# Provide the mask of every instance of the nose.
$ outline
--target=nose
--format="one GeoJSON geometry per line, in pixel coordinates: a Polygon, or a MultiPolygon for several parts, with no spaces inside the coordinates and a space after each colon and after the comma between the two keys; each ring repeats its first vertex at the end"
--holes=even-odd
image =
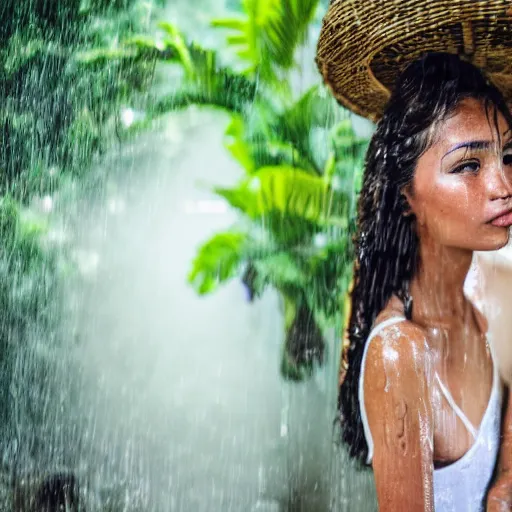
{"type": "Polygon", "coordinates": [[[489,195],[492,200],[507,199],[512,199],[512,173],[509,166],[504,166],[502,162],[493,167],[490,173],[485,177],[486,185],[489,195]]]}

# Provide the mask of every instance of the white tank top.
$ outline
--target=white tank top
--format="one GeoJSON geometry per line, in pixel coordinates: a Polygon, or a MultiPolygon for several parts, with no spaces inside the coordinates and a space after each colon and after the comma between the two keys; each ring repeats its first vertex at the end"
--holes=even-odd
{"type": "MultiPolygon", "coordinates": [[[[499,375],[491,343],[490,344],[493,363],[493,380],[492,389],[488,405],[478,429],[473,426],[467,417],[457,405],[449,391],[443,383],[436,372],[435,377],[444,396],[457,415],[475,439],[470,449],[458,460],[448,465],[433,471],[433,487],[435,508],[435,512],[480,512],[485,510],[485,501],[487,490],[493,474],[498,454],[500,441],[502,393],[499,375]]],[[[371,340],[385,328],[405,320],[405,317],[392,317],[379,324],[371,331],[364,350],[359,381],[359,400],[361,415],[366,441],[368,445],[368,456],[367,463],[371,464],[373,453],[373,442],[366,413],[364,401],[364,381],[366,357],[371,340]]]]}

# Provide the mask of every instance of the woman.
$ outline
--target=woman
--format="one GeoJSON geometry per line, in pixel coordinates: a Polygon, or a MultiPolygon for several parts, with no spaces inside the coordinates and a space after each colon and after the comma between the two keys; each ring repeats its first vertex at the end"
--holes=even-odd
{"type": "MultiPolygon", "coordinates": [[[[344,437],[352,455],[373,465],[380,511],[449,511],[512,510],[512,415],[508,387],[501,382],[488,335],[487,320],[463,291],[475,251],[496,251],[508,244],[512,222],[512,117],[501,92],[475,66],[453,54],[433,52],[410,63],[397,79],[368,148],[363,185],[360,197],[354,283],[348,333],[349,338],[348,367],[340,388],[339,403],[344,437]]],[[[319,63],[326,79],[333,76],[320,55],[319,63]]],[[[347,100],[342,103],[360,113],[364,107],[347,100]]]]}

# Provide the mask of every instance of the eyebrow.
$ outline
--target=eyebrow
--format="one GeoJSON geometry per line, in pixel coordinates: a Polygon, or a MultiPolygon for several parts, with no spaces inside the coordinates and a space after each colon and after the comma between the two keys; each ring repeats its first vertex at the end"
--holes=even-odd
{"type": "MultiPolygon", "coordinates": [[[[478,150],[487,149],[491,145],[490,141],[477,140],[475,141],[470,141],[464,142],[457,144],[450,149],[442,158],[443,159],[450,154],[462,148],[466,148],[472,150],[478,150]]],[[[502,134],[502,137],[506,136],[510,132],[512,131],[512,126],[502,134]]],[[[506,143],[506,146],[511,145],[512,140],[506,143]]]]}

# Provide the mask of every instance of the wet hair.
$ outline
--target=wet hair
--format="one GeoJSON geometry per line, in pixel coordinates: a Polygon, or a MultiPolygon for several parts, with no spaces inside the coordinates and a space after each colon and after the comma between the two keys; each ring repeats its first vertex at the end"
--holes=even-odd
{"type": "Polygon", "coordinates": [[[351,294],[351,309],[348,327],[348,367],[338,395],[338,419],[342,428],[342,439],[347,444],[350,455],[362,462],[366,459],[368,451],[361,420],[358,388],[363,352],[372,326],[377,316],[384,308],[393,294],[404,302],[406,318],[411,319],[413,306],[409,291],[409,284],[419,264],[419,247],[414,214],[404,215],[408,205],[402,191],[412,183],[417,161],[434,141],[435,127],[452,115],[462,100],[472,98],[484,102],[489,122],[497,126],[498,111],[512,127],[512,118],[502,94],[485,76],[481,70],[456,55],[444,53],[429,53],[413,62],[400,75],[382,117],[377,126],[366,154],[364,178],[358,206],[357,230],[354,242],[355,248],[354,285],[351,294]]]}
{"type": "Polygon", "coordinates": [[[70,473],[57,473],[49,476],[42,482],[37,492],[35,499],[34,512],[59,512],[61,511],[78,512],[79,508],[79,486],[78,481],[74,474],[70,473]]]}

